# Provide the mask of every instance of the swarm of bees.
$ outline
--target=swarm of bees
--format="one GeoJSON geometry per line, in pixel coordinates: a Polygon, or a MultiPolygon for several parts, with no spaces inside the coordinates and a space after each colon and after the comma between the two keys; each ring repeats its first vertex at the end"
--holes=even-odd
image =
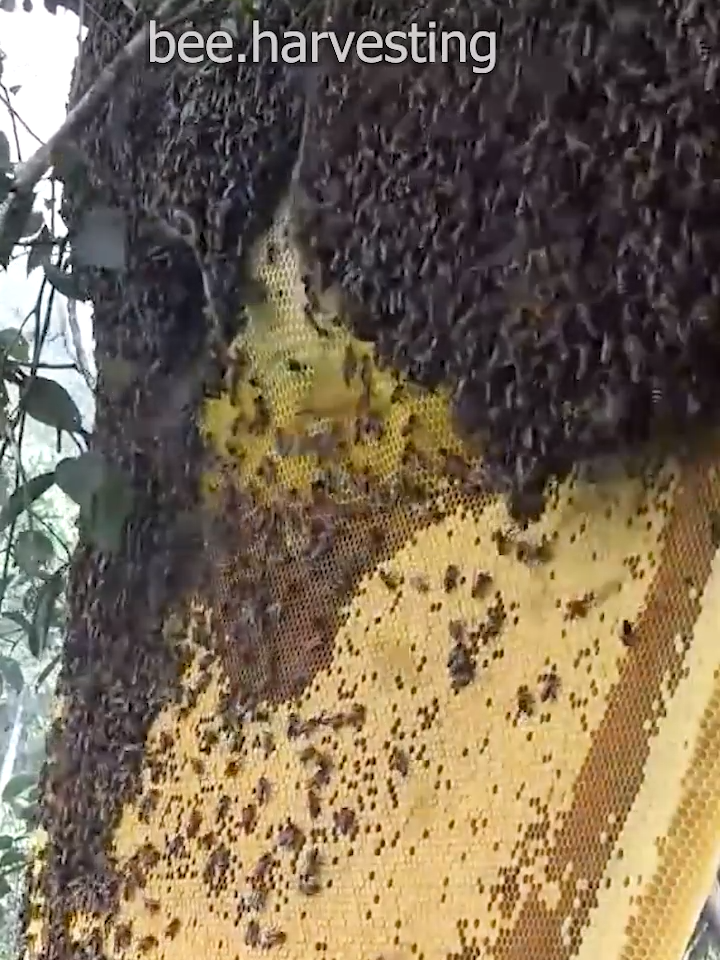
{"type": "MultiPolygon", "coordinates": [[[[512,29],[522,55],[496,60],[492,96],[459,61],[441,74],[430,68],[402,73],[377,114],[385,76],[358,60],[340,70],[320,67],[312,98],[313,140],[306,145],[299,180],[308,201],[298,212],[298,230],[306,256],[358,308],[352,319],[356,331],[376,344],[382,358],[429,388],[444,380],[453,392],[458,426],[483,440],[486,477],[493,489],[539,495],[548,476],[564,477],[576,463],[610,452],[629,453],[637,444],[713,417],[720,409],[718,310],[720,288],[713,278],[719,241],[705,229],[706,217],[720,211],[720,161],[710,139],[698,140],[693,118],[705,114],[720,72],[714,12],[679,6],[666,16],[654,9],[630,22],[623,4],[608,4],[590,21],[582,5],[554,7],[518,26],[513,12],[487,2],[429,2],[422,14],[452,30],[512,29]],[[655,197],[660,181],[666,194],[680,198],[674,207],[655,197]],[[356,145],[351,161],[347,147],[349,116],[356,145]],[[510,127],[497,123],[498,110],[514,117],[510,127]],[[437,196],[444,197],[443,217],[437,217],[437,196]]],[[[373,7],[350,8],[342,12],[342,29],[373,28],[373,7]]],[[[402,29],[402,12],[384,11],[386,29],[402,29]]]]}

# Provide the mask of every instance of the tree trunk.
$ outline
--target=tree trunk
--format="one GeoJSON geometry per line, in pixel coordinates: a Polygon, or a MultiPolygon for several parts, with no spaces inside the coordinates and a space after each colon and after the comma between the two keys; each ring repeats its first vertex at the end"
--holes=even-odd
{"type": "MultiPolygon", "coordinates": [[[[353,138],[352,125],[329,110],[305,114],[306,76],[267,58],[257,65],[140,65],[78,139],[87,163],[86,190],[69,190],[67,220],[95,197],[129,212],[131,242],[125,274],[92,276],[99,379],[94,444],[129,476],[136,497],[121,549],[112,556],[82,545],[75,558],[59,703],[42,782],[42,845],[28,891],[24,922],[29,956],[50,960],[86,958],[245,957],[266,949],[288,958],[509,958],[634,957],[676,960],[685,945],[715,871],[720,821],[720,691],[717,445],[633,478],[621,472],[597,484],[571,479],[553,486],[537,523],[511,518],[505,498],[487,493],[477,449],[455,430],[449,390],[397,355],[402,375],[387,362],[394,346],[344,301],[355,333],[374,334],[379,351],[327,316],[305,271],[314,254],[326,275],[333,258],[313,233],[334,208],[316,214],[322,178],[304,180],[303,208],[292,181],[304,129],[316,172],[322,168],[320,132],[331,123],[336,157],[353,138]],[[289,221],[301,220],[302,257],[289,221]]],[[[124,4],[108,2],[91,24],[77,69],[77,99],[136,27],[124,4]]],[[[405,74],[395,70],[367,84],[380,114],[405,74]]],[[[288,27],[298,12],[274,2],[263,8],[263,26],[288,27]]]]}

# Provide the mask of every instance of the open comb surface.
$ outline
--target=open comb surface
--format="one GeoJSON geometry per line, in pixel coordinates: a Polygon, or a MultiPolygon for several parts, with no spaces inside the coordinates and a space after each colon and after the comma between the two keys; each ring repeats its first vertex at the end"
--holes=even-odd
{"type": "MultiPolygon", "coordinates": [[[[572,480],[553,490],[541,521],[522,531],[509,519],[504,502],[482,494],[482,469],[453,433],[444,396],[420,394],[371,361],[371,351],[325,319],[310,316],[283,211],[258,248],[255,270],[268,292],[236,354],[243,376],[206,405],[203,428],[219,462],[206,478],[208,504],[222,515],[225,536],[209,546],[213,580],[165,630],[184,663],[179,692],[151,724],[140,766],[141,787],[111,830],[121,894],[111,910],[75,910],[64,922],[79,957],[91,944],[107,957],[251,957],[267,949],[281,958],[436,960],[444,958],[676,960],[683,950],[715,870],[720,822],[720,566],[720,459],[715,448],[690,466],[669,461],[651,474],[591,486],[572,480]]],[[[39,879],[28,926],[28,957],[53,954],[39,879]]]]}

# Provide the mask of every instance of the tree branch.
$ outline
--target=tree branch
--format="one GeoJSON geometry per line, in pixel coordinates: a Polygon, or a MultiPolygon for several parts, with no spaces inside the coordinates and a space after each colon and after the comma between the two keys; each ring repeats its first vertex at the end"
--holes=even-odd
{"type": "MultiPolygon", "coordinates": [[[[27,161],[18,166],[9,200],[0,209],[0,237],[3,233],[14,198],[32,191],[53,163],[53,155],[74,130],[90,117],[130,66],[148,49],[150,26],[149,21],[132,37],[111,63],[106,66],[89,89],[69,112],[61,126],[27,161]]],[[[163,0],[155,15],[159,21],[174,14],[177,8],[183,5],[176,0],[163,0]]],[[[196,8],[194,4],[187,7],[186,15],[190,15],[196,8]]]]}

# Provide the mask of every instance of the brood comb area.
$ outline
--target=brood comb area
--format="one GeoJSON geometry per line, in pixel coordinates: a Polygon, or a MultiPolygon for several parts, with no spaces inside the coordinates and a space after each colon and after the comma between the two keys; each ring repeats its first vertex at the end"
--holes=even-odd
{"type": "MultiPolygon", "coordinates": [[[[232,430],[225,429],[232,391],[206,403],[205,434],[218,451],[218,465],[207,478],[209,504],[221,503],[223,527],[207,548],[216,580],[198,591],[186,614],[167,619],[163,647],[178,661],[179,684],[159,708],[128,690],[120,703],[98,691],[93,715],[67,700],[58,727],[91,737],[104,717],[108,740],[130,708],[147,731],[140,756],[129,745],[109,780],[131,779],[114,807],[96,793],[69,807],[60,756],[45,795],[45,844],[28,901],[28,957],[251,957],[268,951],[280,957],[306,958],[619,957],[670,960],[679,956],[714,871],[720,818],[720,658],[715,637],[720,605],[717,559],[720,478],[716,450],[691,467],[669,462],[659,473],[591,488],[571,481],[554,489],[541,521],[525,531],[510,522],[504,502],[481,495],[440,445],[451,442],[439,397],[428,398],[425,421],[413,408],[428,448],[409,486],[425,485],[423,497],[392,488],[395,435],[365,437],[365,486],[333,497],[322,484],[306,486],[307,471],[269,450],[278,465],[250,476],[243,451],[283,430],[310,437],[303,391],[292,389],[288,367],[268,358],[254,311],[244,342],[246,375],[272,399],[260,421],[240,403],[232,430]],[[57,843],[78,843],[91,824],[102,838],[106,875],[86,854],[62,875],[57,843]]],[[[260,314],[308,366],[317,363],[317,332],[297,291],[297,263],[281,218],[269,238],[276,256],[255,261],[270,300],[260,314]]],[[[319,364],[323,379],[341,390],[349,376],[344,351],[328,347],[319,364]]],[[[354,436],[333,460],[351,477],[354,436]]],[[[97,777],[107,761],[96,740],[86,761],[97,777]]],[[[109,691],[125,667],[110,657],[103,667],[109,691]]],[[[399,390],[393,404],[418,403],[399,390]]]]}
{"type": "MultiPolygon", "coordinates": [[[[448,359],[434,385],[392,348],[369,302],[353,306],[352,333],[337,319],[337,298],[306,291],[294,236],[297,197],[254,219],[231,253],[251,267],[255,296],[218,387],[201,399],[197,382],[167,425],[150,416],[206,347],[201,275],[191,251],[136,238],[123,287],[96,279],[96,330],[100,360],[130,359],[138,376],[120,397],[105,386],[98,403],[98,444],[131,473],[138,497],[124,548],[110,559],[84,550],[76,560],[68,643],[42,793],[42,821],[25,910],[26,960],[321,958],[328,960],[678,960],[720,857],[720,567],[720,440],[706,437],[703,451],[590,485],[573,476],[547,486],[545,509],[531,525],[510,517],[505,499],[486,492],[488,466],[454,427],[453,403],[461,374],[448,359]],[[258,242],[255,226],[274,221],[258,242]]],[[[164,128],[157,143],[137,130],[137,145],[110,144],[128,185],[139,163],[149,188],[163,170],[161,155],[179,157],[164,128]]],[[[196,197],[200,172],[171,162],[163,187],[196,197]]],[[[235,112],[220,133],[220,164],[227,164],[235,112]]],[[[284,158],[296,131],[291,123],[269,152],[284,158]]],[[[455,356],[445,336],[430,346],[433,363],[455,356]]],[[[276,94],[249,84],[235,95],[275,102],[276,94]]],[[[607,369],[625,370],[621,352],[604,358],[607,369]]],[[[433,299],[431,278],[423,271],[414,280],[433,299]]],[[[437,227],[450,214],[438,192],[437,227]]],[[[89,145],[90,157],[105,156],[106,141],[89,145]]],[[[154,205],[143,190],[137,220],[154,205]]],[[[300,223],[304,264],[312,246],[300,223]]],[[[406,244],[419,241],[408,217],[406,244]]],[[[538,312],[532,330],[553,319],[538,312]]],[[[369,230],[365,250],[382,240],[369,230]]]]}
{"type": "Polygon", "coordinates": [[[300,241],[327,284],[337,286],[354,308],[354,330],[377,344],[381,357],[428,386],[451,383],[461,428],[483,440],[486,471],[497,488],[537,488],[550,474],[563,475],[580,459],[632,448],[639,440],[718,414],[720,386],[713,373],[720,357],[718,314],[719,115],[720,63],[717,52],[720,10],[705,2],[536,2],[525,4],[431,0],[400,9],[391,4],[341,3],[333,13],[333,29],[407,29],[408,24],[463,32],[496,31],[496,65],[490,74],[474,74],[471,62],[368,64],[355,57],[339,66],[328,45],[313,91],[301,172],[300,241]]]}

